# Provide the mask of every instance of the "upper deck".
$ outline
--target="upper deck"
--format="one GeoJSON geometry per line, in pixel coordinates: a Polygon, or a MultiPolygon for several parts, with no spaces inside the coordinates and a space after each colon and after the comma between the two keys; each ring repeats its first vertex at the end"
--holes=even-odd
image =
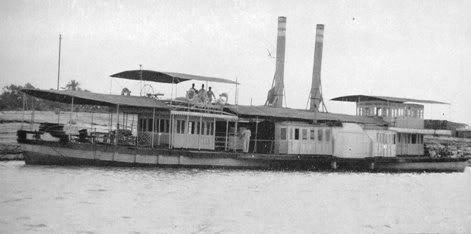
{"type": "Polygon", "coordinates": [[[447,103],[429,100],[424,100],[403,98],[379,96],[353,95],[349,96],[344,96],[333,98],[334,101],[339,101],[356,102],[356,116],[367,116],[380,118],[389,123],[390,127],[404,128],[423,129],[424,127],[424,104],[449,104],[447,103]]]}

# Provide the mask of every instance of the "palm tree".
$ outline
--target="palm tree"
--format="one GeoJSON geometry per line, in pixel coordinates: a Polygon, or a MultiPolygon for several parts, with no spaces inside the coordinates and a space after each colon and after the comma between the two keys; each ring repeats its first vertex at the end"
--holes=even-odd
{"type": "Polygon", "coordinates": [[[75,80],[71,80],[70,82],[66,84],[65,89],[74,91],[79,90],[81,90],[79,86],[80,86],[80,83],[79,82],[75,80]]]}

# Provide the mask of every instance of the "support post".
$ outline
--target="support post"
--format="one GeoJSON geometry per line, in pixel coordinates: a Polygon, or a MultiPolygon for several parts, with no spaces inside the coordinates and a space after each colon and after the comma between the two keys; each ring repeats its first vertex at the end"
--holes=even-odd
{"type": "Polygon", "coordinates": [[[225,140],[225,149],[223,150],[227,151],[228,143],[228,132],[229,124],[229,120],[226,120],[226,125],[225,140]]]}
{"type": "Polygon", "coordinates": [[[22,108],[23,112],[22,113],[22,117],[21,130],[23,129],[24,121],[25,121],[25,117],[26,101],[26,95],[27,94],[23,93],[22,104],[22,108]]]}
{"type": "Polygon", "coordinates": [[[30,126],[31,130],[30,128],[31,132],[33,129],[35,110],[34,103],[35,105],[34,100],[34,98],[31,98],[31,101],[32,105],[31,103],[32,110],[31,117],[30,126]]]}
{"type": "MultiPolygon", "coordinates": [[[[200,116],[198,127],[199,127],[197,132],[201,135],[203,135],[201,130],[203,129],[201,129],[202,125],[202,117],[200,116]]],[[[198,137],[198,150],[202,149],[201,148],[200,143],[200,138],[202,137],[198,137]]]]}
{"type": "Polygon", "coordinates": [[[154,148],[154,141],[155,125],[155,108],[153,108],[152,126],[151,144],[151,148],[154,148]]]}
{"type": "Polygon", "coordinates": [[[259,120],[257,115],[256,120],[256,125],[255,134],[255,138],[254,151],[252,152],[256,153],[257,151],[258,134],[258,124],[259,120]]]}
{"type": "Polygon", "coordinates": [[[117,125],[116,127],[115,142],[114,141],[116,147],[118,145],[119,131],[119,105],[118,103],[116,112],[117,116],[117,120],[116,123],[117,125]]]}
{"type": "Polygon", "coordinates": [[[157,135],[158,133],[157,145],[160,146],[161,131],[160,128],[161,130],[160,121],[160,112],[157,119],[157,135]]]}
{"type": "Polygon", "coordinates": [[[173,123],[173,117],[172,113],[170,113],[169,122],[170,122],[169,131],[169,149],[171,149],[173,145],[173,134],[174,136],[173,131],[174,130],[173,123]]]}
{"type": "Polygon", "coordinates": [[[234,152],[236,152],[237,148],[237,140],[238,136],[237,135],[238,121],[235,122],[234,135],[234,152]]]}

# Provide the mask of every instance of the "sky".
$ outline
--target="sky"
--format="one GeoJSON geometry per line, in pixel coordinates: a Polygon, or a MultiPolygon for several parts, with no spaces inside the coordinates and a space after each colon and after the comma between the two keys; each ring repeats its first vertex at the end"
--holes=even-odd
{"type": "MultiPolygon", "coordinates": [[[[321,78],[324,98],[329,112],[355,114],[354,104],[328,101],[334,97],[357,94],[402,97],[443,101],[452,105],[425,105],[425,118],[444,119],[471,124],[471,13],[471,1],[458,1],[416,0],[408,1],[386,0],[344,0],[254,1],[206,0],[192,1],[172,0],[152,1],[148,0],[94,1],[81,0],[71,1],[49,0],[1,0],[0,5],[0,87],[12,84],[23,85],[28,82],[41,89],[56,88],[59,34],[62,34],[60,86],[64,87],[69,80],[78,80],[82,88],[95,92],[117,94],[126,86],[135,95],[140,93],[140,82],[109,78],[111,74],[142,67],[150,70],[176,72],[238,80],[238,104],[263,105],[275,72],[275,60],[268,54],[276,52],[277,16],[287,16],[285,71],[286,107],[306,109],[311,84],[316,24],[325,24],[323,57],[321,78]]],[[[172,85],[146,82],[144,90],[163,93],[166,97],[183,95],[193,82],[183,82],[172,89],[172,85]]],[[[216,93],[227,92],[231,103],[235,100],[235,86],[215,83],[210,85],[216,93]]]]}

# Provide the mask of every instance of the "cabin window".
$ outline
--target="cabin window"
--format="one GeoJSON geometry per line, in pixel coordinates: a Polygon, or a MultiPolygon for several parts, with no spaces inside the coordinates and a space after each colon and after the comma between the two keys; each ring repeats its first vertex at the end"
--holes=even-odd
{"type": "Polygon", "coordinates": [[[160,121],[159,132],[163,132],[165,133],[169,132],[169,120],[165,119],[160,119],[160,121]]]}
{"type": "Polygon", "coordinates": [[[294,129],[290,128],[290,140],[294,139],[293,138],[293,130],[294,129]]]}
{"type": "Polygon", "coordinates": [[[299,140],[299,128],[295,128],[294,135],[294,140],[299,140]]]}
{"type": "Polygon", "coordinates": [[[310,138],[311,140],[315,140],[315,130],[314,129],[310,129],[310,138]]]}
{"type": "Polygon", "coordinates": [[[147,128],[147,123],[146,119],[141,119],[141,131],[145,131],[147,128]]]}
{"type": "Polygon", "coordinates": [[[302,129],[302,140],[307,140],[308,136],[307,135],[307,129],[302,129]]]}
{"type": "Polygon", "coordinates": [[[201,130],[201,135],[205,135],[206,129],[206,122],[203,121],[202,123],[201,130]]]}
{"type": "Polygon", "coordinates": [[[200,122],[197,122],[196,125],[196,134],[200,134],[200,129],[201,125],[200,122]]]}
{"type": "Polygon", "coordinates": [[[195,134],[195,123],[194,121],[190,121],[189,120],[188,125],[189,134],[195,134]]]}
{"type": "Polygon", "coordinates": [[[214,124],[213,122],[209,122],[208,124],[208,128],[207,135],[213,135],[214,129],[214,124]]]}
{"type": "Polygon", "coordinates": [[[152,119],[147,119],[147,130],[148,132],[152,132],[153,127],[153,123],[152,119]]]}
{"type": "Polygon", "coordinates": [[[424,142],[424,136],[423,135],[419,135],[419,138],[420,142],[418,143],[423,144],[424,142]]]}
{"type": "Polygon", "coordinates": [[[322,141],[323,135],[323,129],[318,129],[318,141],[322,141]]]}
{"type": "Polygon", "coordinates": [[[280,139],[282,140],[286,140],[286,136],[287,132],[286,133],[286,128],[281,128],[280,131],[280,139]]]}
{"type": "Polygon", "coordinates": [[[325,137],[326,141],[330,141],[331,135],[331,130],[330,129],[326,129],[325,132],[325,137]]]}
{"type": "Polygon", "coordinates": [[[185,120],[177,120],[177,127],[176,132],[180,134],[184,134],[185,132],[185,120]]]}
{"type": "Polygon", "coordinates": [[[416,134],[412,134],[411,137],[411,144],[417,144],[417,135],[416,134]]]}
{"type": "Polygon", "coordinates": [[[396,144],[396,135],[392,135],[393,144],[396,144]]]}

